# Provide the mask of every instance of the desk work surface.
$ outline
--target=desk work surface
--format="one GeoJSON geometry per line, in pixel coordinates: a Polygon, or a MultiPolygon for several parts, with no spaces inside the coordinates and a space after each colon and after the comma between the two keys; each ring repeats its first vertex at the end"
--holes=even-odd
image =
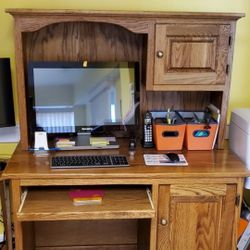
{"type": "Polygon", "coordinates": [[[188,163],[187,167],[179,166],[146,166],[143,158],[143,154],[166,153],[163,151],[158,151],[154,149],[147,149],[143,148],[138,144],[134,156],[129,156],[128,144],[128,140],[120,140],[120,149],[98,150],[61,151],[55,151],[49,152],[48,156],[38,157],[31,152],[21,150],[20,144],[17,148],[2,175],[2,178],[9,179],[61,178],[67,179],[78,178],[96,178],[100,179],[113,178],[121,179],[126,178],[169,178],[167,177],[176,178],[203,177],[203,178],[220,177],[243,177],[250,176],[250,171],[238,158],[234,153],[227,149],[222,150],[202,151],[188,151],[184,150],[178,153],[183,153],[188,163]],[[108,155],[106,154],[126,155],[131,166],[122,168],[98,168],[76,169],[58,169],[54,170],[50,168],[50,159],[52,155],[81,155],[84,154],[88,155],[93,154],[108,155]]]}

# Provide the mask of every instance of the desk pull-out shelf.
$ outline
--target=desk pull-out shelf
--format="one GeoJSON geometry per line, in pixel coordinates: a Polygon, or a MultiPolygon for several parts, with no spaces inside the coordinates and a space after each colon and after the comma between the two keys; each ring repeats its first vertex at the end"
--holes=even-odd
{"type": "Polygon", "coordinates": [[[27,194],[23,196],[21,205],[17,214],[17,219],[20,221],[38,221],[71,220],[108,219],[146,219],[155,217],[155,211],[151,199],[150,194],[145,187],[112,187],[104,188],[104,196],[101,204],[93,205],[87,205],[75,206],[69,196],[69,189],[64,188],[60,189],[41,189],[39,188],[26,190],[27,194]]]}

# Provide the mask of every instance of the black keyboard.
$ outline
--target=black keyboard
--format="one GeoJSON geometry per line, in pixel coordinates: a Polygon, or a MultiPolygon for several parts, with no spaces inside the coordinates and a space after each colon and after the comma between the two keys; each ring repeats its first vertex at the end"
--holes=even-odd
{"type": "Polygon", "coordinates": [[[96,168],[121,167],[125,167],[129,166],[126,156],[116,155],[78,155],[74,156],[58,156],[52,157],[51,164],[51,168],[54,169],[73,169],[92,168],[96,168]]]}

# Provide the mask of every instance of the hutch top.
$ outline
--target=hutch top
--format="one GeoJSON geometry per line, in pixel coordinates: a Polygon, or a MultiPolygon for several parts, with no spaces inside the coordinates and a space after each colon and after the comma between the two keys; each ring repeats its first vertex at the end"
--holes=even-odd
{"type": "Polygon", "coordinates": [[[27,62],[32,61],[118,61],[138,61],[140,65],[140,118],[146,110],[165,110],[170,107],[179,110],[204,110],[207,105],[211,103],[221,110],[221,120],[217,143],[217,148],[223,148],[231,74],[236,21],[245,15],[237,13],[209,13],[167,12],[143,12],[109,11],[54,10],[9,9],[5,10],[15,17],[16,66],[19,109],[19,117],[21,132],[21,144],[23,149],[27,149],[32,143],[29,127],[30,118],[28,112],[30,106],[27,94],[27,62]]]}

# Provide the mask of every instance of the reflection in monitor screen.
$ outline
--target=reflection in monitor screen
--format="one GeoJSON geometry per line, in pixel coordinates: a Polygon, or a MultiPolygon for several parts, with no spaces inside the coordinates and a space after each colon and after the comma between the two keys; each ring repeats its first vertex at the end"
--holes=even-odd
{"type": "Polygon", "coordinates": [[[135,111],[136,104],[135,100],[136,78],[134,64],[128,63],[116,63],[112,64],[98,63],[86,68],[82,67],[75,67],[70,64],[64,63],[64,67],[58,67],[55,63],[44,63],[40,64],[32,63],[32,74],[33,96],[33,110],[35,111],[36,127],[41,128],[49,133],[59,133],[76,132],[78,126],[87,130],[104,125],[132,125],[136,124],[135,111]]]}

